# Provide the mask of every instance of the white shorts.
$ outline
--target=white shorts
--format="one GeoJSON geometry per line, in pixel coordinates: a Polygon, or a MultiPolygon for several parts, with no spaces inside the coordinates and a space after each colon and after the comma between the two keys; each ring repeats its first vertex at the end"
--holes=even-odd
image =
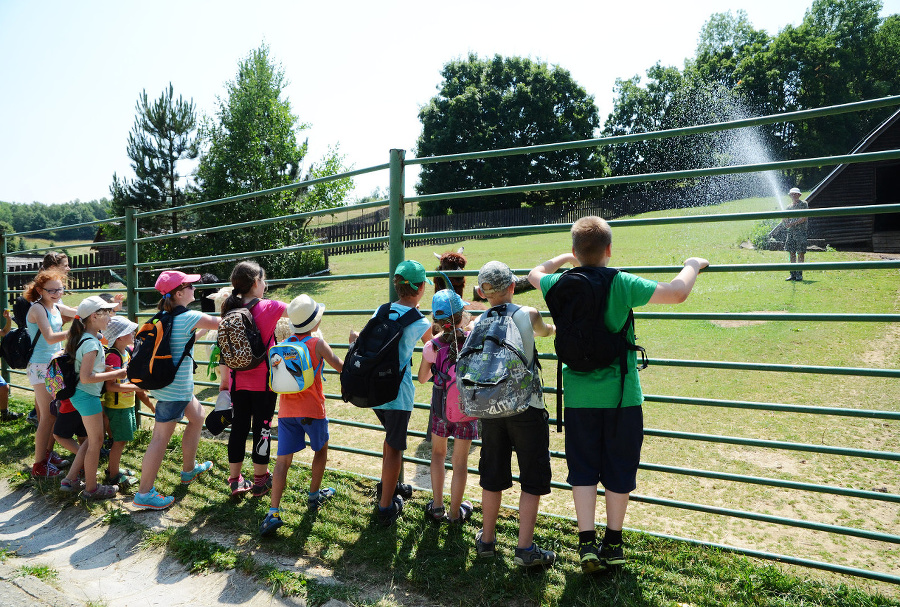
{"type": "Polygon", "coordinates": [[[29,384],[33,386],[38,385],[44,386],[48,365],[47,363],[29,363],[27,367],[27,375],[29,380],[29,384]]]}

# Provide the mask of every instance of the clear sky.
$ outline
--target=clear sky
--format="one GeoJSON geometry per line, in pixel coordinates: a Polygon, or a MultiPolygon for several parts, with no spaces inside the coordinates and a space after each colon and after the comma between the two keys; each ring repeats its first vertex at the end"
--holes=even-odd
{"type": "MultiPolygon", "coordinates": [[[[596,0],[411,2],[350,0],[343,2],[196,0],[155,0],[151,2],[0,0],[0,201],[56,203],[108,197],[113,173],[133,179],[125,143],[134,122],[136,100],[144,88],[153,100],[172,82],[176,93],[193,99],[200,115],[214,116],[225,82],[234,78],[239,60],[265,41],[273,58],[281,63],[290,82],[286,92],[295,115],[312,126],[300,136],[309,137],[309,161],[323,157],[329,145],[338,144],[355,169],[386,162],[390,148],[405,148],[410,158],[421,129],[417,110],[435,94],[443,64],[468,53],[527,56],[564,67],[594,97],[603,120],[611,112],[615,79],[641,74],[656,61],[683,67],[685,58],[693,56],[700,29],[713,13],[744,9],[754,26],[775,34],[789,24],[798,25],[813,0],[724,0],[601,2],[596,0]]],[[[357,194],[363,195],[386,182],[387,177],[357,178],[357,194]]],[[[900,12],[900,0],[885,0],[882,16],[900,12]]]]}

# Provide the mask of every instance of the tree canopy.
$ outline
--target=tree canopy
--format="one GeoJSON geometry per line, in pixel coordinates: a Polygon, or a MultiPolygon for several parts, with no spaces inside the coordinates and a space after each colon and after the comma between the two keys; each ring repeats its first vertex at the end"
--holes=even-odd
{"type": "MultiPolygon", "coordinates": [[[[439,93],[418,112],[423,128],[417,143],[417,156],[422,157],[588,139],[594,137],[600,123],[593,97],[574,81],[567,70],[525,58],[496,56],[485,60],[471,53],[467,58],[448,62],[442,69],[439,93]]],[[[600,177],[604,175],[604,163],[595,148],[422,165],[416,191],[425,194],[600,177]]],[[[470,198],[419,204],[423,215],[441,214],[545,204],[556,201],[565,202],[596,196],[596,188],[470,198]]]]}

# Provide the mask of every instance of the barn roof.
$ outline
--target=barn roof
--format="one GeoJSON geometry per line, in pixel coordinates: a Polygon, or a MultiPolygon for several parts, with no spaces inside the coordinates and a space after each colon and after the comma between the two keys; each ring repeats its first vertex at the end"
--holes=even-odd
{"type": "MultiPolygon", "coordinates": [[[[851,155],[864,152],[889,128],[900,119],[900,108],[896,112],[889,117],[877,127],[856,146],[850,153],[851,155]]],[[[807,201],[813,200],[819,192],[824,189],[849,165],[845,163],[838,166],[819,183],[813,189],[807,197],[807,201]]]]}

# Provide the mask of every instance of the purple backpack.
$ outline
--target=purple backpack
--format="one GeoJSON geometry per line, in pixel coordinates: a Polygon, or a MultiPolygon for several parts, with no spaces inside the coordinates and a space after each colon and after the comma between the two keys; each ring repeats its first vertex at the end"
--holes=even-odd
{"type": "Polygon", "coordinates": [[[466,416],[462,413],[459,404],[459,393],[456,381],[456,361],[450,362],[450,352],[451,344],[445,342],[439,338],[435,338],[432,342],[436,355],[432,368],[434,384],[432,391],[431,408],[432,413],[440,419],[450,423],[462,423],[476,420],[477,418],[466,416]]]}

